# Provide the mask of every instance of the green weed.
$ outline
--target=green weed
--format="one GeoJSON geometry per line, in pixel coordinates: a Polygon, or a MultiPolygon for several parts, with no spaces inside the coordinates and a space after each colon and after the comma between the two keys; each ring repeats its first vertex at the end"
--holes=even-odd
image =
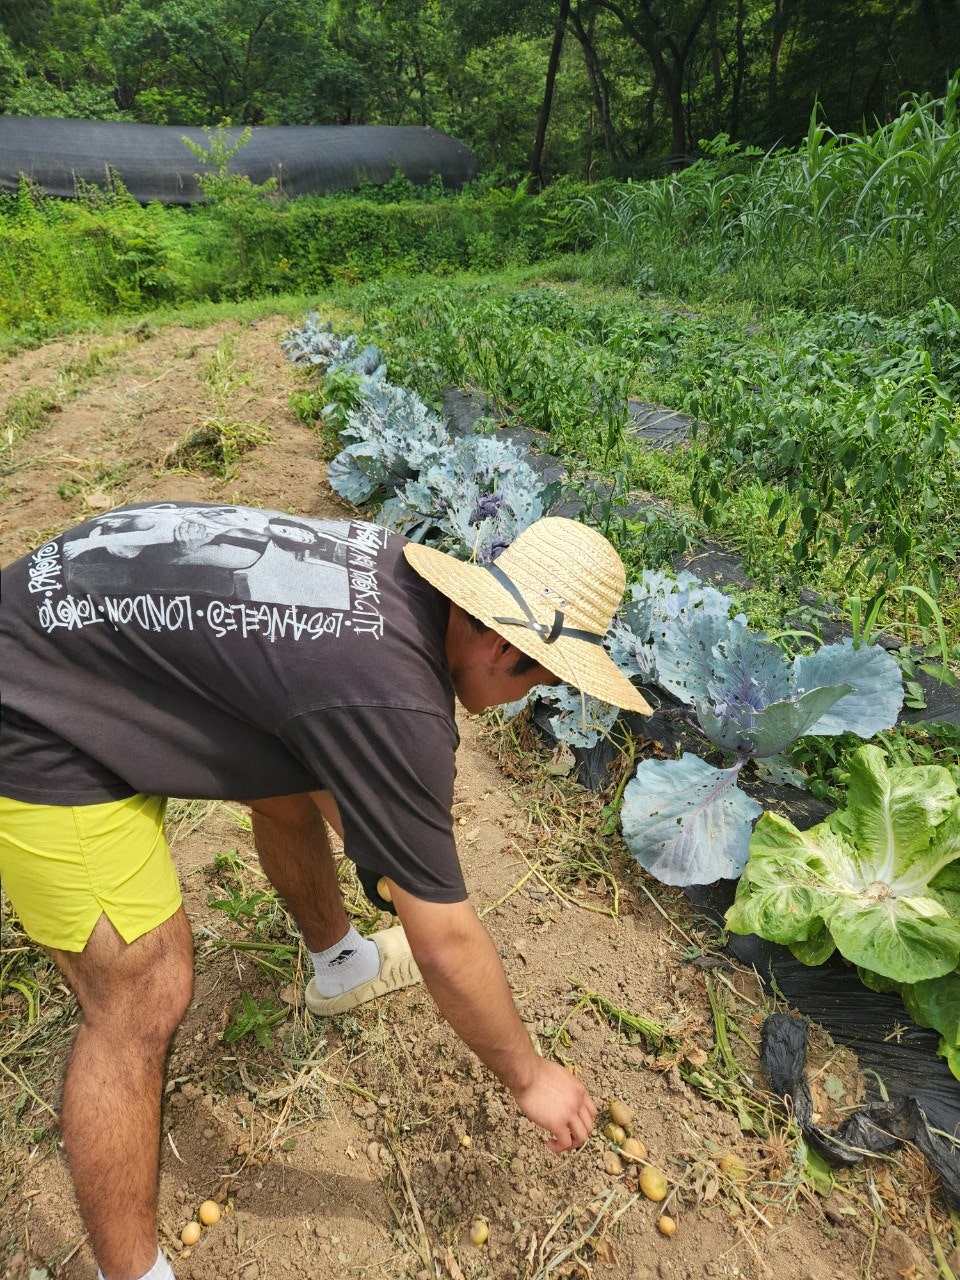
{"type": "Polygon", "coordinates": [[[299,963],[299,945],[296,941],[296,926],[258,865],[247,860],[234,850],[217,853],[209,873],[210,889],[207,905],[227,918],[231,926],[224,934],[210,932],[203,942],[205,952],[228,950],[251,959],[259,971],[278,982],[288,984],[296,980],[299,963]]]}
{"type": "Polygon", "coordinates": [[[55,1145],[57,1138],[57,1092],[62,1066],[62,1045],[78,1018],[75,1002],[60,979],[56,966],[24,933],[5,896],[0,889],[0,1046],[0,1204],[17,1179],[17,1172],[11,1157],[17,1143],[55,1145]]]}
{"type": "Polygon", "coordinates": [[[288,940],[293,932],[292,921],[257,863],[249,861],[234,850],[219,853],[215,856],[210,876],[212,888],[207,903],[214,909],[223,913],[235,924],[241,926],[243,931],[254,934],[258,940],[274,938],[288,940]]]}
{"type": "Polygon", "coordinates": [[[239,416],[240,411],[255,398],[253,394],[238,402],[239,393],[252,384],[252,371],[239,367],[236,337],[227,334],[218,343],[214,353],[204,368],[200,381],[216,405],[213,411],[202,416],[200,422],[187,433],[168,455],[168,464],[187,470],[207,471],[222,478],[228,477],[242,456],[252,448],[269,443],[271,435],[262,423],[252,423],[239,416]]]}
{"type": "Polygon", "coordinates": [[[682,171],[651,182],[628,184],[600,195],[586,193],[570,212],[571,224],[593,251],[595,274],[633,285],[639,293],[653,289],[682,296],[748,297],[761,304],[840,305],[843,299],[882,300],[891,312],[939,296],[956,297],[960,270],[960,246],[953,232],[960,212],[960,77],[953,78],[942,97],[921,96],[907,101],[895,118],[867,135],[834,134],[813,111],[806,136],[796,151],[741,151],[722,136],[705,145],[706,155],[682,171]]]}
{"type": "Polygon", "coordinates": [[[328,460],[341,450],[342,445],[339,439],[339,433],[348,422],[349,415],[359,407],[362,399],[360,384],[360,375],[351,371],[335,367],[327,370],[320,385],[312,384],[312,389],[295,392],[291,397],[290,404],[299,421],[317,430],[322,446],[322,455],[328,460]]]}
{"type": "MultiPolygon", "coordinates": [[[[904,724],[876,735],[871,741],[885,752],[891,763],[902,766],[936,764],[949,768],[960,783],[960,727],[945,722],[913,725],[904,724]]],[[[807,774],[807,786],[814,796],[833,805],[839,805],[844,797],[847,779],[847,761],[850,755],[863,745],[863,740],[851,733],[830,738],[808,737],[799,740],[788,752],[790,763],[807,774]]]]}
{"type": "Polygon", "coordinates": [[[708,525],[720,528],[727,522],[726,508],[733,499],[742,505],[745,486],[758,482],[772,486],[766,511],[741,524],[755,531],[769,526],[769,536],[790,546],[794,577],[838,564],[850,583],[888,585],[905,579],[920,580],[933,596],[960,556],[960,422],[954,400],[956,370],[924,336],[923,313],[912,313],[912,333],[905,333],[903,325],[864,315],[855,333],[844,336],[842,315],[798,327],[790,343],[776,349],[757,341],[736,350],[722,346],[685,405],[699,422],[690,459],[691,497],[708,525]]]}
{"type": "Polygon", "coordinates": [[[231,161],[248,145],[253,130],[248,125],[232,138],[229,121],[214,127],[203,127],[206,145],[196,142],[185,135],[182,139],[183,144],[198,161],[213,168],[214,172],[207,171],[197,176],[198,183],[205,196],[216,207],[231,207],[239,205],[244,208],[276,190],[278,182],[274,176],[259,184],[253,184],[247,175],[231,171],[231,161]]]}
{"type": "Polygon", "coordinates": [[[197,157],[215,167],[205,179],[210,201],[190,208],[136,204],[116,181],[108,192],[90,187],[74,202],[49,199],[25,183],[19,196],[0,201],[0,324],[26,342],[112,314],[160,310],[170,306],[316,292],[337,285],[354,287],[360,282],[427,271],[443,276],[478,265],[487,270],[545,258],[572,247],[558,214],[571,198],[571,188],[532,197],[495,190],[451,195],[432,201],[422,197],[386,203],[353,194],[288,200],[229,171],[230,138],[212,131],[197,157]]]}
{"type": "Polygon", "coordinates": [[[103,505],[104,497],[123,484],[126,475],[136,464],[131,461],[117,461],[112,459],[65,456],[61,461],[67,468],[62,472],[63,478],[57,483],[57,494],[64,502],[80,497],[88,509],[94,510],[103,505]]]}
{"type": "Polygon", "coordinates": [[[269,997],[256,1001],[245,990],[241,995],[241,1007],[233,1011],[231,1019],[223,1033],[222,1038],[225,1043],[231,1044],[247,1035],[252,1035],[261,1048],[270,1049],[273,1045],[273,1028],[289,1016],[290,1006],[279,1006],[269,997]]]}

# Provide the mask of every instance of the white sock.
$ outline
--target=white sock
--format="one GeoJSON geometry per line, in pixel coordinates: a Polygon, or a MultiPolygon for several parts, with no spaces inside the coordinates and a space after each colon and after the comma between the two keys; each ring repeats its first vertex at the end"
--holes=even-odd
{"type": "Polygon", "coordinates": [[[343,938],[330,948],[318,953],[309,952],[314,967],[316,987],[322,997],[333,997],[359,986],[378,975],[380,967],[380,952],[372,940],[363,938],[352,924],[343,938]]]}
{"type": "MultiPolygon", "coordinates": [[[[175,1280],[174,1274],[167,1260],[158,1247],[157,1259],[149,1271],[142,1276],[139,1280],[175,1280]]],[[[98,1269],[98,1280],[104,1280],[102,1272],[98,1269]]]]}

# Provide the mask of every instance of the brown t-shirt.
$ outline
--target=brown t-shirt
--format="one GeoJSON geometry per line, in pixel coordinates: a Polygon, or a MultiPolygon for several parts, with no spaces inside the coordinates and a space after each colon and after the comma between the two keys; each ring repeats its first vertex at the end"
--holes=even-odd
{"type": "Polygon", "coordinates": [[[316,520],[257,509],[209,504],[166,503],[125,508],[80,524],[4,570],[0,611],[4,708],[0,747],[0,795],[48,805],[92,804],[140,792],[187,798],[250,800],[317,789],[332,791],[344,821],[346,852],[357,864],[432,902],[461,901],[466,896],[450,825],[457,739],[453,692],[443,646],[449,602],[412,571],[402,555],[403,538],[368,522],[316,520]]]}

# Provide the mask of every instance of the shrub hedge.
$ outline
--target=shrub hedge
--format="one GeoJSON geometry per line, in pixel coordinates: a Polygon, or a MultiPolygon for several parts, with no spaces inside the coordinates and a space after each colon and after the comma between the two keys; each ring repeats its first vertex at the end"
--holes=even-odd
{"type": "Polygon", "coordinates": [[[186,208],[137,204],[121,187],[110,191],[88,190],[71,202],[46,198],[24,182],[17,194],[0,198],[0,323],[10,328],[43,329],[115,312],[140,313],[162,304],[244,299],[278,293],[309,292],[335,285],[424,272],[441,275],[463,270],[487,271],[553,256],[574,247],[568,211],[584,190],[573,184],[558,184],[539,196],[500,190],[437,199],[384,203],[361,196],[273,201],[241,189],[220,202],[186,208]]]}

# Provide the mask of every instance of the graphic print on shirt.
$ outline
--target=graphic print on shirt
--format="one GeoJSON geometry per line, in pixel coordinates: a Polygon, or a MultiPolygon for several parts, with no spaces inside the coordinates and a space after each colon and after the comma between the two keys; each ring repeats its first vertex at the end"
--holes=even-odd
{"type": "Polygon", "coordinates": [[[272,640],[286,636],[314,638],[351,628],[355,634],[382,635],[376,560],[389,535],[383,529],[362,522],[322,520],[239,506],[160,504],[110,513],[62,536],[62,552],[55,539],[33,554],[30,563],[30,591],[44,595],[39,608],[39,623],[46,631],[102,623],[137,626],[150,631],[190,629],[205,625],[217,635],[264,633],[272,640]]]}

